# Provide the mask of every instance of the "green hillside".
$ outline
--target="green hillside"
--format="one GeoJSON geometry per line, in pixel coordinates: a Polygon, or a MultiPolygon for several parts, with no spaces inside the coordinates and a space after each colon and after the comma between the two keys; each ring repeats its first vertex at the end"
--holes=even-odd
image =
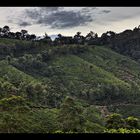
{"type": "Polygon", "coordinates": [[[107,47],[98,46],[93,49],[90,49],[90,51],[86,53],[81,54],[80,57],[89,62],[95,64],[100,67],[106,70],[107,71],[112,73],[117,77],[127,82],[133,83],[137,85],[135,86],[140,86],[136,84],[139,84],[139,76],[140,72],[139,71],[140,67],[139,63],[129,58],[114,52],[109,49],[105,48],[107,47]]]}
{"type": "MultiPolygon", "coordinates": [[[[131,116],[140,117],[140,110],[139,106],[140,98],[140,67],[139,63],[127,57],[112,51],[104,46],[69,45],[47,47],[43,43],[40,47],[38,43],[33,48],[25,43],[21,41],[26,49],[8,51],[12,53],[0,53],[0,110],[1,108],[0,132],[43,132],[43,133],[50,132],[64,131],[89,132],[104,132],[105,128],[105,120],[104,116],[114,113],[120,113],[126,117],[131,116]],[[71,111],[71,107],[73,110],[69,116],[65,115],[71,111]],[[13,120],[10,120],[10,115],[13,116],[13,120]],[[19,124],[20,122],[23,126],[23,129],[19,124]],[[75,116],[75,118],[71,118],[71,116],[75,116]],[[9,119],[8,123],[5,119],[9,119]],[[8,131],[8,127],[12,129],[8,131]],[[77,123],[76,128],[74,124],[77,123]],[[106,112],[102,109],[105,108],[106,112]],[[18,51],[20,55],[17,55],[18,51]],[[18,125],[13,125],[12,123],[16,124],[18,125]],[[68,125],[69,123],[69,127],[65,127],[68,125]],[[19,129],[15,129],[17,126],[19,129]],[[14,110],[15,114],[12,113],[14,110]]],[[[10,46],[10,40],[1,40],[0,45],[0,49],[3,49],[1,45],[10,46]]],[[[11,42],[15,48],[15,44],[12,40],[11,42]]]]}
{"type": "Polygon", "coordinates": [[[113,74],[108,72],[101,68],[78,57],[73,55],[68,55],[66,56],[58,57],[51,62],[51,66],[54,67],[60,67],[61,71],[63,71],[62,75],[60,74],[54,74],[51,78],[55,77],[54,76],[61,79],[61,85],[63,82],[64,87],[65,87],[68,89],[69,93],[74,94],[72,95],[77,96],[80,98],[85,99],[94,103],[95,105],[96,101],[98,101],[102,104],[106,103],[107,101],[109,104],[110,100],[105,99],[110,97],[115,100],[115,93],[110,93],[112,89],[110,88],[114,88],[114,91],[116,93],[115,88],[120,90],[120,95],[123,90],[129,92],[131,85],[128,84],[114,76],[113,74]],[[109,85],[110,89],[105,88],[109,85]],[[107,90],[106,92],[105,94],[105,90],[107,90]]]}

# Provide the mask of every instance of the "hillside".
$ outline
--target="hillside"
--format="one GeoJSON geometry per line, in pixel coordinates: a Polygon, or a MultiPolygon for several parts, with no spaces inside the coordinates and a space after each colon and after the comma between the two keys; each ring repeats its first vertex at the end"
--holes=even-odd
{"type": "MultiPolygon", "coordinates": [[[[16,131],[15,129],[9,131],[13,132],[53,132],[58,131],[59,125],[61,126],[61,124],[57,124],[57,119],[70,120],[72,118],[62,118],[66,115],[62,115],[65,111],[64,106],[69,110],[69,105],[74,105],[73,109],[77,108],[79,112],[76,116],[82,115],[84,124],[80,127],[76,117],[75,118],[75,123],[77,123],[77,128],[73,128],[73,122],[68,122],[73,131],[77,131],[79,132],[85,130],[88,132],[103,132],[105,120],[104,116],[108,115],[111,113],[120,113],[126,117],[131,116],[140,117],[140,95],[140,67],[139,63],[126,56],[121,55],[104,46],[73,45],[51,46],[45,45],[45,43],[33,43],[28,41],[18,42],[8,39],[0,39],[0,50],[4,50],[5,47],[9,49],[0,52],[1,61],[0,62],[0,104],[2,112],[6,115],[6,117],[2,116],[0,122],[1,132],[5,132],[8,131],[4,124],[7,116],[13,115],[13,121],[18,122],[16,127],[20,128],[16,131]],[[105,114],[102,108],[106,108],[108,114],[105,114]],[[69,101],[66,100],[67,96],[73,99],[69,101]],[[19,127],[19,123],[23,124],[23,128],[19,127]],[[90,112],[88,117],[85,112],[90,112]],[[13,109],[16,113],[14,114],[11,112],[13,109]],[[39,120],[37,124],[35,124],[35,120],[39,120]],[[21,49],[17,49],[19,45],[21,49]],[[60,116],[59,113],[63,113],[60,116]],[[43,127],[41,127],[43,123],[43,127]]],[[[65,131],[69,131],[68,128],[64,128],[65,121],[62,127],[65,131]]],[[[7,126],[12,128],[12,124],[8,122],[7,126]]]]}

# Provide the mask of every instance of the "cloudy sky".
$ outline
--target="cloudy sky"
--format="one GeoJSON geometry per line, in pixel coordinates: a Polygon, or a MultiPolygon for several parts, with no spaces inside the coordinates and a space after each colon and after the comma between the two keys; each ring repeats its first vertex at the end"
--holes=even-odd
{"type": "Polygon", "coordinates": [[[11,31],[19,31],[22,29],[26,29],[30,33],[34,33],[37,35],[44,35],[45,32],[49,35],[61,33],[63,35],[74,35],[77,31],[81,31],[83,35],[86,35],[91,30],[95,32],[100,36],[103,32],[110,31],[120,32],[126,29],[132,29],[137,26],[140,25],[140,7],[0,7],[0,26],[3,27],[4,25],[8,25],[11,29],[11,31]]]}

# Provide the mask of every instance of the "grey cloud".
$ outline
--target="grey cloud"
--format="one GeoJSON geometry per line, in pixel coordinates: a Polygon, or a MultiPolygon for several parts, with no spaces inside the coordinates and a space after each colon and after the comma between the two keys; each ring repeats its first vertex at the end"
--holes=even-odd
{"type": "Polygon", "coordinates": [[[28,22],[24,22],[25,24],[19,22],[19,26],[25,25],[27,26],[30,22],[31,24],[31,20],[33,24],[39,24],[43,26],[49,26],[51,28],[59,28],[57,29],[68,28],[73,27],[80,26],[84,25],[93,20],[90,14],[81,13],[80,11],[66,11],[62,8],[64,7],[40,7],[42,8],[37,8],[33,10],[29,10],[29,9],[24,12],[25,16],[30,19],[28,19],[29,23],[28,22]]]}
{"type": "Polygon", "coordinates": [[[41,16],[41,12],[37,12],[39,11],[37,9],[31,10],[28,9],[24,11],[26,12],[22,14],[26,15],[25,16],[30,18],[35,19],[41,16]]]}
{"type": "Polygon", "coordinates": [[[32,25],[31,23],[24,21],[23,21],[19,23],[19,27],[20,26],[24,27],[32,25]]]}
{"type": "Polygon", "coordinates": [[[105,10],[100,10],[99,8],[95,7],[85,7],[78,9],[78,10],[74,8],[68,10],[68,8],[60,7],[37,7],[39,8],[29,9],[25,9],[23,13],[17,17],[17,19],[12,21],[12,22],[16,22],[17,25],[21,27],[24,27],[37,24],[41,26],[46,26],[50,28],[61,29],[66,28],[70,28],[74,27],[87,25],[89,23],[93,21],[95,21],[99,14],[106,14],[110,12],[111,11],[107,9],[105,10]],[[24,21],[22,20],[20,19],[24,19],[24,21]]]}
{"type": "Polygon", "coordinates": [[[92,21],[91,17],[89,16],[83,16],[78,12],[76,13],[72,11],[62,11],[58,12],[51,14],[46,16],[48,17],[40,17],[37,22],[39,24],[47,25],[53,28],[66,28],[73,27],[81,25],[85,25],[88,22],[92,21]]]}
{"type": "Polygon", "coordinates": [[[60,11],[58,10],[62,8],[56,7],[42,7],[40,8],[36,8],[32,10],[28,9],[27,8],[24,12],[24,14],[26,17],[30,17],[32,19],[38,19],[38,18],[46,15],[50,13],[56,12],[60,11]]]}

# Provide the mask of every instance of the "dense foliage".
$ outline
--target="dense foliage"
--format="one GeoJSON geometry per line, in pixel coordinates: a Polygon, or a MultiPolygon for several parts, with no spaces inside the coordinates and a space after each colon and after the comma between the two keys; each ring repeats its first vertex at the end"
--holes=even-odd
{"type": "MultiPolygon", "coordinates": [[[[0,111],[0,132],[3,133],[60,133],[139,133],[140,126],[139,121],[140,113],[140,67],[139,62],[131,59],[129,56],[120,55],[125,53],[120,51],[121,45],[114,45],[117,52],[111,51],[115,49],[111,45],[114,43],[121,43],[121,39],[125,32],[118,34],[111,32],[104,34],[100,37],[91,31],[85,38],[79,31],[73,38],[69,37],[65,37],[59,34],[58,38],[52,42],[46,33],[44,39],[36,40],[35,37],[29,40],[29,35],[27,31],[23,30],[19,33],[14,33],[10,36],[11,33],[7,26],[0,31],[0,111]],[[105,38],[109,35],[108,39],[105,38]]],[[[133,37],[125,35],[126,38],[133,37]]],[[[138,38],[137,34],[134,35],[138,38]]]]}

